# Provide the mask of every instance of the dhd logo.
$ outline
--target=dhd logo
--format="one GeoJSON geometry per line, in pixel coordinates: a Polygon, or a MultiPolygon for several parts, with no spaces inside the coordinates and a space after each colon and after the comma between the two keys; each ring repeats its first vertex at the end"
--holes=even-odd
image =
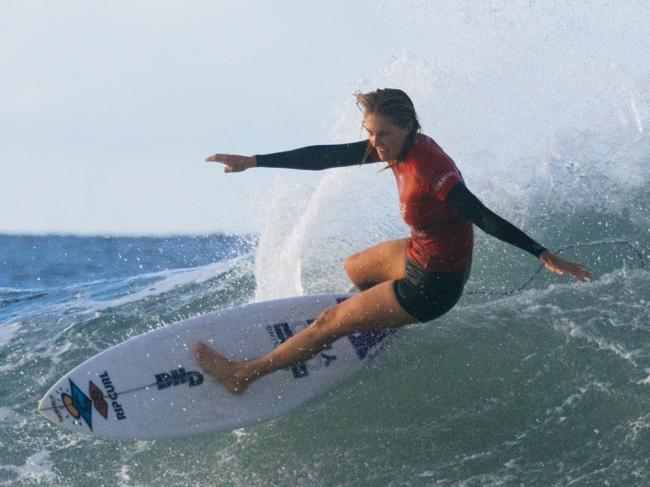
{"type": "Polygon", "coordinates": [[[188,387],[192,387],[200,385],[203,383],[203,376],[200,372],[194,371],[187,371],[182,366],[180,368],[163,373],[155,374],[156,383],[158,390],[165,389],[173,386],[177,386],[183,384],[188,384],[188,387]]]}

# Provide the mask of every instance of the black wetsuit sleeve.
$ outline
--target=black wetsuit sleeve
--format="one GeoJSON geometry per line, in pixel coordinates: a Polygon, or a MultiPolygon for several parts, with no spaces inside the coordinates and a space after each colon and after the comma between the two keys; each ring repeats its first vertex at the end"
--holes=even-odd
{"type": "Polygon", "coordinates": [[[547,250],[511,223],[500,217],[484,206],[480,200],[472,193],[467,188],[463,183],[458,183],[451,189],[444,201],[454,208],[470,221],[487,233],[501,240],[511,244],[537,257],[547,250]]]}
{"type": "Polygon", "coordinates": [[[318,170],[355,165],[364,163],[377,162],[371,159],[364,161],[364,157],[368,148],[368,140],[353,143],[330,145],[322,145],[305,147],[289,151],[255,156],[258,167],[281,168],[311,170],[318,170]]]}

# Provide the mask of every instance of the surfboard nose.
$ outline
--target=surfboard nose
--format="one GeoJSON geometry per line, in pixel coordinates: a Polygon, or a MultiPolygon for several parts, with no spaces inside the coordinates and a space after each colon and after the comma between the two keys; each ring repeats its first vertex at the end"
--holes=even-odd
{"type": "Polygon", "coordinates": [[[61,409],[64,407],[61,401],[57,400],[54,394],[51,391],[46,394],[43,397],[39,402],[37,408],[37,412],[53,423],[58,423],[62,422],[62,418],[61,409]]]}

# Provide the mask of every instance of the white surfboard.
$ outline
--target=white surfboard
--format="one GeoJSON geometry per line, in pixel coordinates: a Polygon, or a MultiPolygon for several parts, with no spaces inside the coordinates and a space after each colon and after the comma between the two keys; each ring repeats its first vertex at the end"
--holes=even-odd
{"type": "Polygon", "coordinates": [[[38,411],[54,423],[71,430],[103,437],[149,439],[176,437],[237,428],[285,413],[356,372],[392,338],[392,331],[362,333],[343,337],[308,361],[257,379],[242,395],[232,395],[199,368],[193,354],[195,344],[201,339],[227,357],[237,360],[252,358],[268,353],[275,347],[310,324],[323,311],[351,295],[320,295],[298,297],[257,303],[212,313],[181,321],[128,340],[91,358],[61,378],[45,395],[39,404],[38,411]]]}

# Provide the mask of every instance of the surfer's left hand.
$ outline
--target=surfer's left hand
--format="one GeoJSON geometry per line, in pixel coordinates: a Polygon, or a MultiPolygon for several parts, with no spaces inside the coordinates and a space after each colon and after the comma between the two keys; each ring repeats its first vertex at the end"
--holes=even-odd
{"type": "Polygon", "coordinates": [[[545,266],[549,271],[562,275],[570,275],[575,281],[586,282],[591,280],[591,274],[587,271],[583,265],[564,260],[549,251],[545,251],[540,256],[540,258],[543,262],[545,266]]]}

